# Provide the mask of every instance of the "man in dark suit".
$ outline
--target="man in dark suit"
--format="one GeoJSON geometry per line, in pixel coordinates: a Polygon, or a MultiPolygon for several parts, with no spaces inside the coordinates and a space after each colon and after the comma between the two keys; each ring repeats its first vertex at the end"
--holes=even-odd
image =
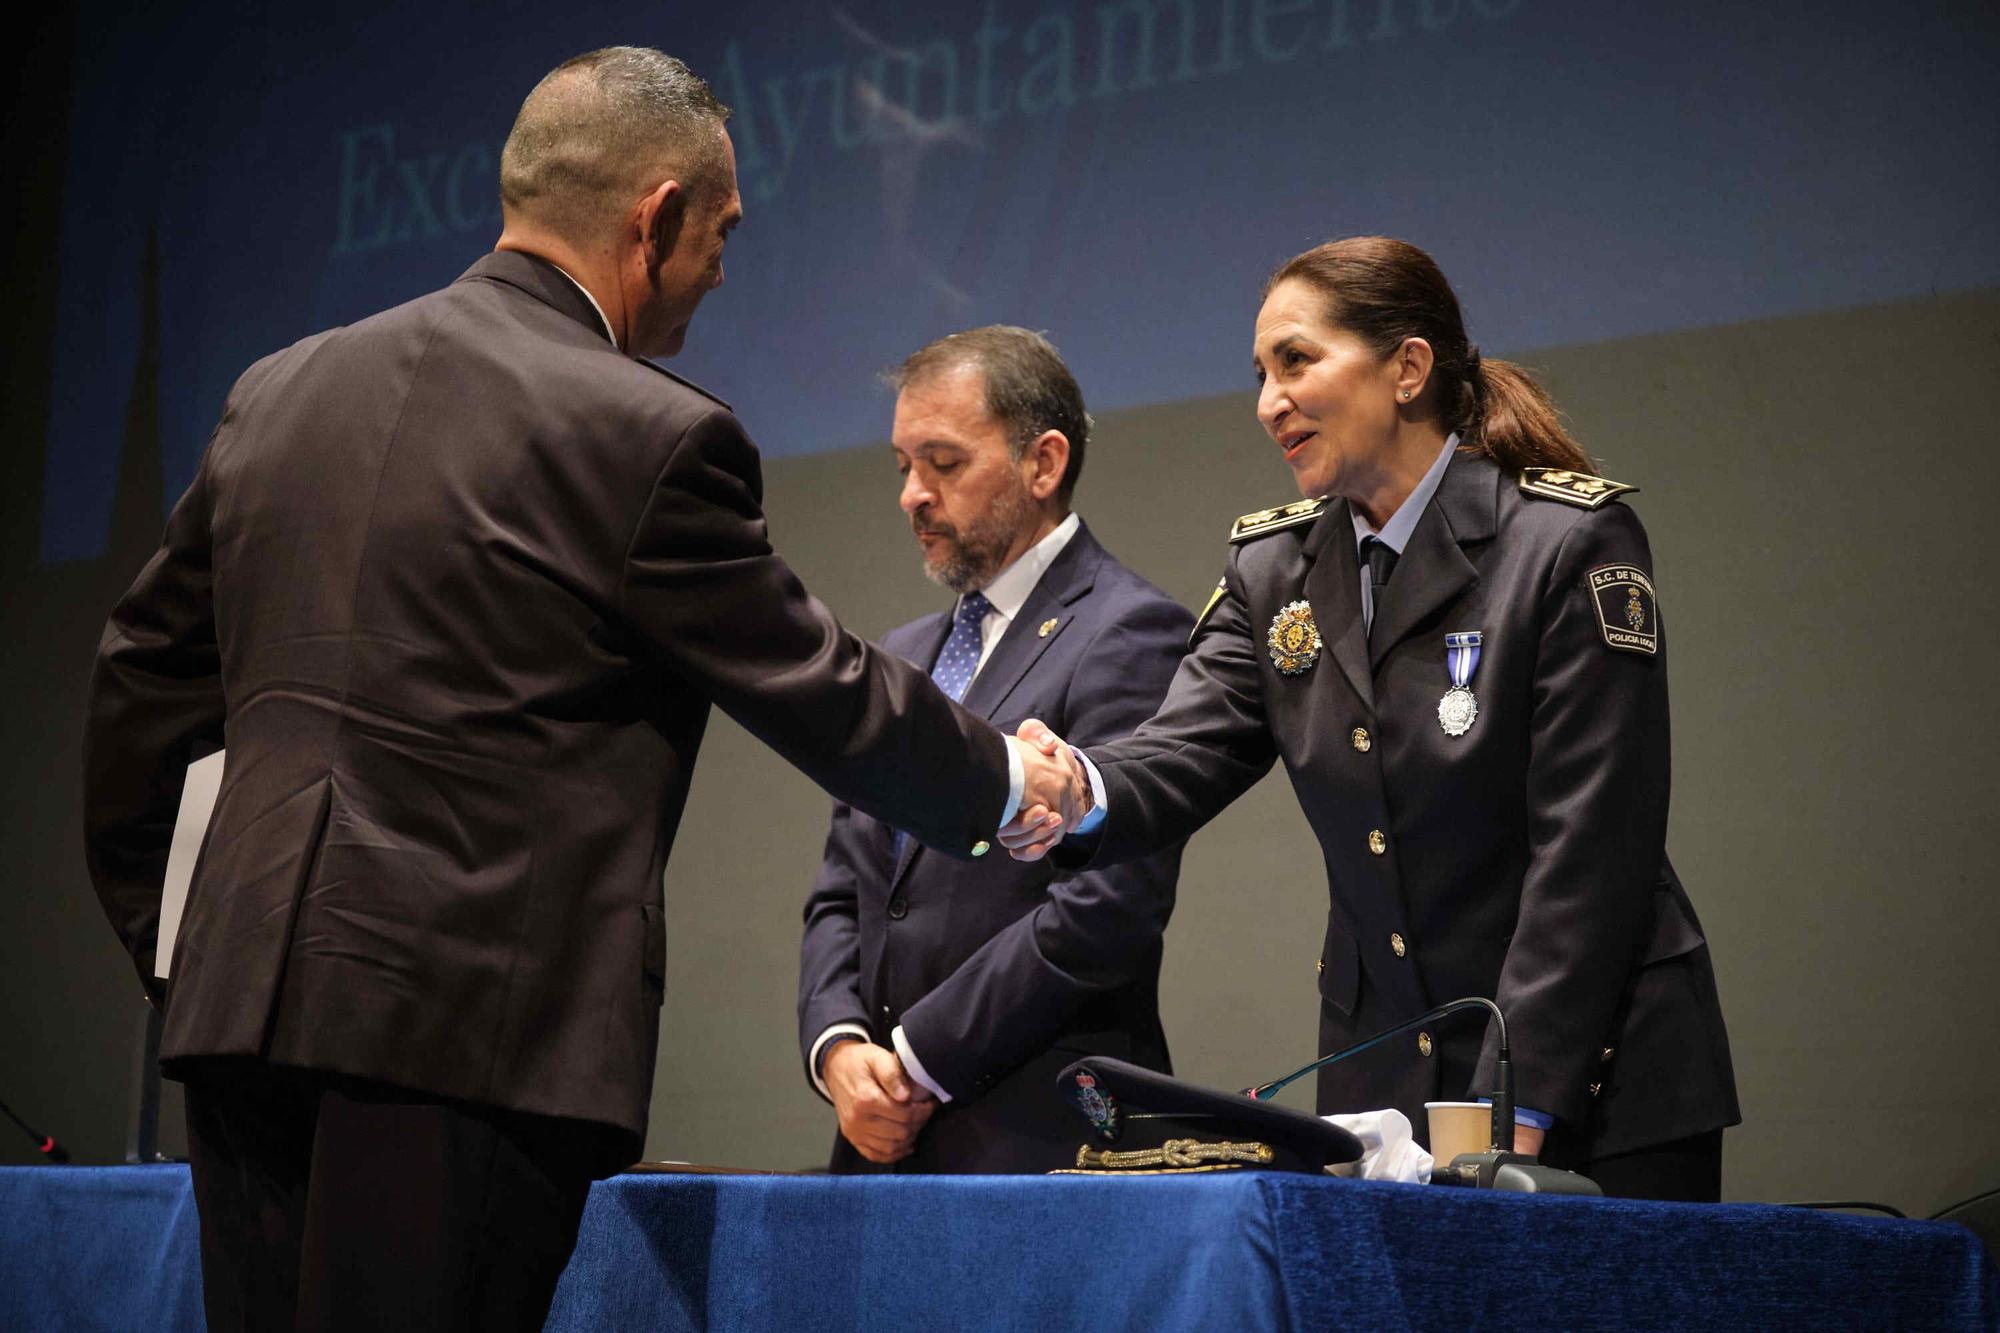
{"type": "Polygon", "coordinates": [[[978,856],[1017,802],[1064,796],[1070,760],[1027,753],[939,694],[920,672],[850,636],[800,585],[766,540],[757,452],[726,405],[637,358],[677,352],[700,299],[721,281],[723,240],[741,215],[724,108],[681,63],[651,50],[613,47],[559,66],[526,99],[501,160],[505,228],[497,249],[445,290],[266,357],[242,376],[158,552],[113,614],[100,647],[86,734],[86,833],[92,876],[109,915],[150,986],[168,838],[191,753],[226,740],[226,773],[188,902],[165,1001],[163,1065],[185,1083],[210,1328],[539,1328],[572,1245],[589,1181],[633,1159],[643,1145],[663,985],[662,875],[712,702],[843,798],[951,854],[978,856]]]}
{"type": "MultiPolygon", "coordinates": [[[[1110,869],[1056,879],[1049,868],[996,857],[968,865],[936,856],[879,820],[837,802],[821,869],[808,901],[801,956],[800,1037],[808,1077],[839,1115],[833,1170],[868,1170],[871,1163],[924,1172],[1044,1171],[1073,1159],[1081,1122],[1053,1090],[1056,1072],[1082,1054],[1106,1054],[1165,1071],[1169,1060],[1156,1004],[1161,935],[1172,907],[1180,846],[1110,869]]],[[[1076,382],[1048,341],[1025,329],[992,326],[951,335],[915,352],[900,369],[892,446],[903,481],[901,498],[933,579],[961,595],[952,608],[891,631],[881,645],[922,667],[968,708],[1010,730],[1024,718],[1062,716],[1062,734],[1081,744],[1120,738],[1153,712],[1171,680],[1193,621],[1186,610],[1115,561],[1070,509],[1090,426],[1076,382]]]]}

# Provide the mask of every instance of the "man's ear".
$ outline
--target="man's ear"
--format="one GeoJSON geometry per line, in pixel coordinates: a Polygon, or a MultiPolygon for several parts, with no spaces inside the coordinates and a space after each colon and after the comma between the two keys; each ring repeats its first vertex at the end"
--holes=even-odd
{"type": "Polygon", "coordinates": [[[1024,461],[1033,465],[1027,481],[1030,494],[1038,501],[1046,500],[1058,490],[1069,462],[1070,444],[1063,432],[1051,429],[1044,432],[1030,444],[1024,454],[1024,461]]]}
{"type": "Polygon", "coordinates": [[[636,220],[638,233],[644,244],[648,268],[656,268],[667,260],[677,243],[686,219],[687,190],[679,181],[670,178],[664,181],[640,201],[636,220]]]}

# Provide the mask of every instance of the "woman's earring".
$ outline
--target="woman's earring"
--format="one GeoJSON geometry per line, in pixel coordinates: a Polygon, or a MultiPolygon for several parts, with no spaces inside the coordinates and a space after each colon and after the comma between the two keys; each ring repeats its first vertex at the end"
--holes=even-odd
{"type": "Polygon", "coordinates": [[[1410,399],[1411,395],[1409,390],[1406,389],[1401,391],[1401,398],[1406,401],[1410,399]]]}

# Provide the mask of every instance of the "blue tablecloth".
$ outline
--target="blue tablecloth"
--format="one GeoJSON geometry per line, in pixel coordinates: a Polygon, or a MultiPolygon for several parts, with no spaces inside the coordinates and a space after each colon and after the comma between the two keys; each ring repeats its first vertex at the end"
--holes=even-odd
{"type": "MultiPolygon", "coordinates": [[[[627,1175],[597,1185],[548,1326],[558,1330],[965,1328],[969,1329],[1694,1328],[1994,1328],[2000,1319],[2000,1276],[1975,1238],[1959,1226],[1813,1213],[1758,1205],[1694,1206],[1498,1195],[1261,1173],[1144,1178],[832,1178],[717,1175],[627,1175]]],[[[200,1329],[196,1223],[185,1167],[0,1169],[0,1329],[200,1329]]]]}

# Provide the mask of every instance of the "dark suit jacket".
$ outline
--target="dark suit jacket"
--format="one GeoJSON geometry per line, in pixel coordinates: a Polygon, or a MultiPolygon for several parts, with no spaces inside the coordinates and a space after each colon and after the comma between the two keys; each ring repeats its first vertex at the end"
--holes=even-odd
{"type": "Polygon", "coordinates": [[[161,1052],[170,1069],[195,1057],[242,1055],[369,1078],[478,1103],[645,1130],[663,982],[662,877],[711,702],[717,704],[824,786],[960,855],[991,833],[1007,797],[1004,743],[982,720],[949,704],[917,670],[847,634],[801,586],[766,540],[758,454],[725,404],[614,348],[582,292],[544,261],[505,252],[484,257],[451,287],[265,358],[242,376],[159,551],[114,612],[99,648],[86,737],[86,836],[95,887],[144,978],[151,976],[165,854],[192,746],[226,740],[228,765],[178,942],[161,1052]]]}
{"type": "MultiPolygon", "coordinates": [[[[1650,549],[1635,513],[1618,501],[1593,510],[1527,495],[1491,461],[1460,455],[1452,461],[1385,590],[1372,640],[1362,626],[1354,535],[1346,503],[1328,503],[1316,520],[1236,544],[1221,588],[1159,715],[1127,741],[1095,750],[1110,807],[1096,856],[1103,863],[1187,836],[1282,758],[1319,842],[1332,894],[1318,976],[1324,1052],[1462,995],[1492,996],[1507,1014],[1519,1103],[1551,1113],[1594,1156],[1719,1128],[1738,1119],[1731,1064],[1705,941],[1664,850],[1670,774],[1665,635],[1654,655],[1609,647],[1585,575],[1619,563],[1650,572],[1650,549]],[[1447,686],[1446,633],[1483,630],[1483,653],[1472,683],[1480,713],[1467,735],[1445,735],[1436,711],[1447,686]],[[1265,639],[1275,616],[1299,599],[1308,603],[1326,647],[1303,675],[1280,674],[1265,639]]],[[[1490,1091],[1493,1042],[1461,1015],[1428,1034],[1431,1056],[1409,1035],[1322,1073],[1321,1113],[1397,1105],[1423,1130],[1422,1101],[1490,1091]]]]}
{"type": "MultiPolygon", "coordinates": [[[[833,1023],[858,1022],[884,1047],[899,1022],[928,1075],[954,1097],[932,1119],[900,1170],[939,1172],[1042,1171],[1071,1162],[1085,1123],[1054,1091],[1056,1073],[1082,1053],[1108,1054],[1165,1071],[1169,1060],[1156,1004],[1161,935],[1172,909],[1180,845],[1107,870],[1056,879],[1052,865],[991,858],[971,864],[948,861],[910,842],[898,859],[891,826],[836,803],[822,865],[806,905],[799,1002],[801,1054],[833,1023]]],[[[1192,615],[1111,557],[1083,526],[1052,562],[967,691],[964,705],[1010,732],[1026,717],[1039,717],[1077,745],[1124,736],[1158,706],[1184,650],[1192,615]]],[[[929,669],[950,633],[951,614],[941,612],[896,629],[882,639],[882,647],[929,669]]],[[[836,1135],[834,1169],[872,1169],[836,1135]]]]}

